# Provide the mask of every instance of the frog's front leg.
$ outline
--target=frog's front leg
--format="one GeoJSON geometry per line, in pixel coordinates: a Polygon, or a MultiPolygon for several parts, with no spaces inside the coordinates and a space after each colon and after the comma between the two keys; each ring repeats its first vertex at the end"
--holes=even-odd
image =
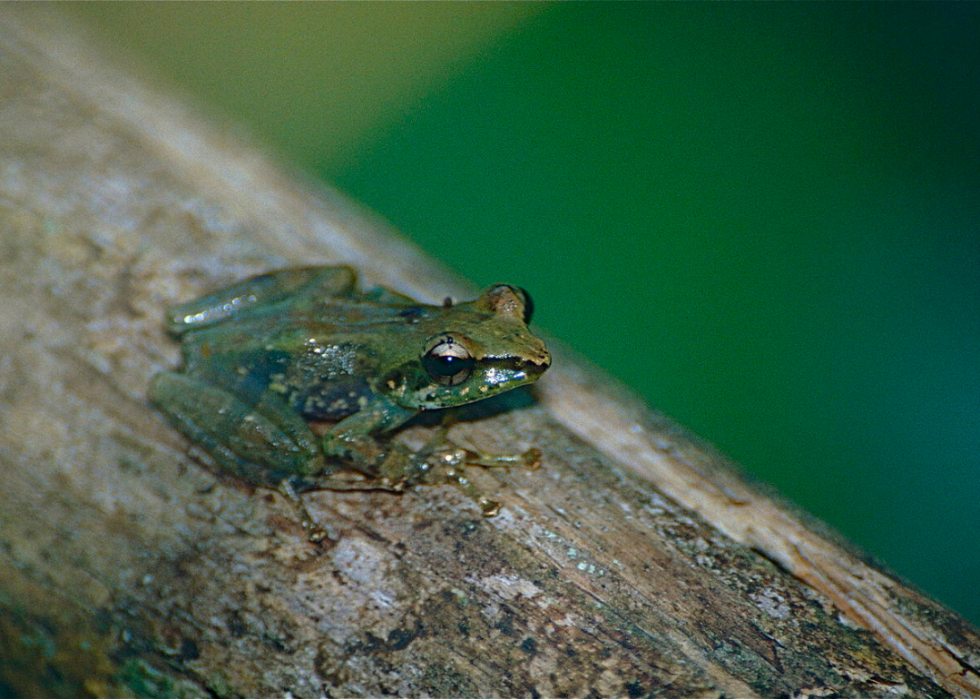
{"type": "Polygon", "coordinates": [[[452,484],[456,486],[479,506],[485,516],[492,517],[498,513],[501,507],[500,503],[485,497],[466,474],[466,466],[479,466],[485,468],[509,468],[517,466],[532,470],[540,468],[542,456],[540,450],[532,448],[518,454],[492,454],[470,447],[462,446],[447,435],[454,420],[453,411],[447,411],[444,420],[429,442],[416,454],[416,458],[425,458],[431,469],[426,475],[425,482],[429,484],[452,484]]]}
{"type": "Polygon", "coordinates": [[[346,266],[321,266],[289,269],[253,277],[195,300],[168,308],[166,315],[166,327],[171,333],[179,335],[190,330],[206,328],[235,316],[242,317],[257,309],[263,309],[288,299],[295,302],[304,298],[316,299],[347,294],[355,288],[357,276],[353,269],[346,266]]]}
{"type": "Polygon", "coordinates": [[[493,516],[500,510],[500,504],[483,496],[466,474],[466,465],[505,468],[518,465],[533,469],[540,465],[540,451],[532,449],[519,455],[493,455],[460,446],[447,437],[449,421],[439,427],[429,442],[418,451],[413,452],[399,442],[381,444],[372,434],[392,430],[414,415],[414,412],[399,408],[381,398],[364,409],[340,422],[323,436],[322,448],[325,454],[335,456],[347,462],[366,478],[353,481],[339,474],[332,474],[316,479],[316,487],[338,490],[386,490],[400,492],[409,486],[451,484],[456,486],[479,505],[484,515],[493,516]]]}
{"type": "Polygon", "coordinates": [[[338,490],[387,490],[399,492],[407,486],[420,482],[428,466],[399,442],[381,442],[374,435],[395,429],[415,415],[417,411],[403,408],[379,396],[357,412],[341,420],[322,436],[321,449],[326,456],[338,458],[365,478],[355,481],[331,474],[317,479],[317,487],[338,490]]]}

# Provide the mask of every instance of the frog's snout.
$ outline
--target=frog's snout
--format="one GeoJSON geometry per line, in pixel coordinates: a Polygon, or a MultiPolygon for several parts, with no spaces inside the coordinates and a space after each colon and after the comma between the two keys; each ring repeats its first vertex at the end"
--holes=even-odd
{"type": "Polygon", "coordinates": [[[543,371],[550,367],[551,363],[551,356],[547,349],[542,351],[542,352],[537,363],[543,371]]]}
{"type": "Polygon", "coordinates": [[[522,355],[523,363],[530,374],[535,375],[540,375],[551,366],[551,355],[544,342],[535,336],[531,335],[526,335],[522,355]]]}
{"type": "Polygon", "coordinates": [[[542,347],[537,355],[525,360],[526,368],[529,374],[537,376],[541,375],[546,370],[551,366],[551,356],[547,349],[542,347]]]}

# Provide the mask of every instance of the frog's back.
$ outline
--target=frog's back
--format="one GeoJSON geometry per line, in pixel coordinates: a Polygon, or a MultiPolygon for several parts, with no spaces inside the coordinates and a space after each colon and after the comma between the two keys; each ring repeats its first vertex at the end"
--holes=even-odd
{"type": "Polygon", "coordinates": [[[168,327],[183,340],[184,372],[218,385],[250,404],[282,399],[309,419],[338,419],[357,411],[371,395],[370,379],[378,374],[377,346],[392,346],[389,334],[402,335],[402,329],[426,314],[425,307],[412,299],[379,286],[364,293],[356,289],[356,274],[347,267],[325,267],[283,271],[253,278],[168,311],[168,327]]]}
{"type": "Polygon", "coordinates": [[[269,401],[283,401],[309,420],[338,420],[357,411],[372,391],[367,377],[373,373],[367,368],[373,361],[369,349],[352,338],[343,326],[305,323],[296,325],[269,318],[251,318],[247,323],[228,323],[186,334],[184,338],[184,372],[203,378],[209,383],[221,386],[247,404],[256,405],[269,401]]]}
{"type": "Polygon", "coordinates": [[[358,411],[373,393],[369,378],[375,376],[379,358],[367,337],[376,338],[391,330],[393,323],[400,326],[408,322],[403,311],[419,305],[403,296],[394,307],[389,297],[381,302],[373,292],[331,297],[298,304],[285,301],[251,309],[247,312],[183,334],[184,371],[220,385],[251,405],[270,399],[282,399],[308,420],[337,420],[358,411]]]}
{"type": "Polygon", "coordinates": [[[262,312],[282,303],[295,304],[317,299],[346,296],[356,292],[356,273],[349,266],[311,267],[282,270],[250,278],[191,301],[171,307],[166,311],[166,328],[175,335],[212,326],[234,319],[241,319],[256,312],[262,312]]]}

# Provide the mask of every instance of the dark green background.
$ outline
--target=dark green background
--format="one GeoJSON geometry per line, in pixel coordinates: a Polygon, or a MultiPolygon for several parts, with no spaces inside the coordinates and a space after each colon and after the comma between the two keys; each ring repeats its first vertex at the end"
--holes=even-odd
{"type": "Polygon", "coordinates": [[[961,4],[760,4],[360,5],[84,6],[69,11],[108,31],[119,50],[141,52],[144,64],[180,83],[197,99],[248,127],[291,159],[384,215],[427,250],[479,284],[503,281],[524,285],[535,295],[539,322],[673,416],[957,610],[980,622],[980,82],[980,7],[961,4]],[[452,41],[469,31],[479,37],[459,48],[452,41]]]}

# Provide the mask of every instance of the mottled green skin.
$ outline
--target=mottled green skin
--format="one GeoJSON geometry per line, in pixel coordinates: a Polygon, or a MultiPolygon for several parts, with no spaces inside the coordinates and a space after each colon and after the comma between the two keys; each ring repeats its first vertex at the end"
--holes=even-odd
{"type": "Polygon", "coordinates": [[[348,267],[314,267],[288,270],[252,278],[201,299],[168,309],[168,329],[183,340],[183,366],[179,372],[165,372],[154,377],[149,398],[181,432],[209,453],[221,467],[256,485],[300,490],[370,488],[398,490],[414,483],[431,482],[430,463],[382,437],[421,411],[470,403],[537,380],[551,362],[545,345],[527,330],[528,298],[521,290],[505,285],[492,286],[473,302],[431,307],[381,287],[362,293],[356,289],[356,273],[348,267]],[[473,361],[470,376],[451,386],[432,378],[423,365],[422,355],[448,333],[465,346],[473,361]],[[337,421],[321,438],[313,434],[308,421],[337,421]],[[366,477],[353,483],[334,474],[351,468],[366,477]]]}

